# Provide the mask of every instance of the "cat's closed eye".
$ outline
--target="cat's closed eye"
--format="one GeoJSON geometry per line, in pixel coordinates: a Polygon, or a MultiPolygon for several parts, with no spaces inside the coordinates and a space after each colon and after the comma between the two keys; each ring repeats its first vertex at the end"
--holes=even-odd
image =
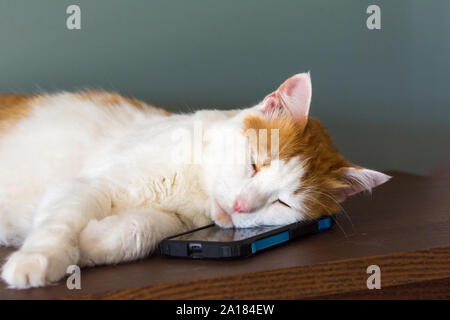
{"type": "Polygon", "coordinates": [[[278,203],[285,206],[289,208],[290,208],[292,207],[283,201],[279,199],[277,199],[277,200],[272,203],[278,203]]]}

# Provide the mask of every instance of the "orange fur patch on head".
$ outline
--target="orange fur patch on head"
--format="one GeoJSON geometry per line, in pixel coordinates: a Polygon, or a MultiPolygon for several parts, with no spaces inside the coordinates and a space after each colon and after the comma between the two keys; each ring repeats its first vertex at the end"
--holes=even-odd
{"type": "Polygon", "coordinates": [[[290,116],[272,117],[267,119],[254,115],[250,115],[243,120],[244,126],[243,131],[248,134],[249,130],[255,130],[256,131],[257,144],[253,147],[258,149],[258,156],[264,157],[264,150],[260,150],[262,142],[263,146],[265,144],[261,140],[262,137],[267,137],[266,142],[269,159],[260,159],[267,164],[276,154],[272,154],[272,144],[274,136],[273,135],[278,134],[279,148],[279,158],[285,160],[300,154],[302,151],[302,146],[303,126],[295,122],[290,116]],[[262,134],[264,131],[268,135],[262,134]]]}
{"type": "Polygon", "coordinates": [[[31,109],[32,105],[32,101],[36,97],[26,95],[16,94],[0,94],[0,133],[12,127],[21,119],[27,117],[31,109]]]}
{"type": "MultiPolygon", "coordinates": [[[[302,165],[305,173],[302,177],[301,186],[296,192],[305,195],[305,205],[311,218],[315,218],[323,214],[330,214],[339,210],[339,206],[332,195],[333,191],[349,186],[340,176],[340,170],[345,167],[355,167],[344,160],[343,156],[339,152],[337,148],[333,145],[330,137],[318,119],[309,118],[306,125],[297,122],[291,117],[282,115],[278,115],[270,117],[262,117],[258,115],[250,115],[243,119],[244,132],[250,129],[258,130],[265,129],[268,131],[267,150],[271,150],[271,145],[270,132],[274,129],[278,129],[279,139],[279,160],[288,160],[294,157],[299,157],[302,161],[302,165]]],[[[273,158],[269,159],[265,158],[257,162],[258,169],[270,163],[273,158]]],[[[269,157],[274,156],[268,152],[269,157]]],[[[259,138],[257,146],[259,147],[259,138]]]]}

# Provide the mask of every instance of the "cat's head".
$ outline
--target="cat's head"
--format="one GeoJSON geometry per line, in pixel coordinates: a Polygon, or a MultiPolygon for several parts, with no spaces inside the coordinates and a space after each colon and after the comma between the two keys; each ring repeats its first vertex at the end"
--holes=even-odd
{"type": "Polygon", "coordinates": [[[208,173],[211,182],[211,217],[218,224],[224,227],[248,227],[260,225],[285,224],[309,218],[316,218],[324,214],[331,214],[339,211],[339,204],[349,196],[375,187],[387,181],[390,177],[382,173],[364,168],[348,163],[333,145],[330,138],[318,120],[309,117],[312,89],[309,73],[295,75],[287,80],[274,92],[265,97],[262,102],[251,108],[241,111],[225,124],[234,127],[233,133],[246,144],[247,159],[241,163],[227,164],[216,164],[208,173]]]}

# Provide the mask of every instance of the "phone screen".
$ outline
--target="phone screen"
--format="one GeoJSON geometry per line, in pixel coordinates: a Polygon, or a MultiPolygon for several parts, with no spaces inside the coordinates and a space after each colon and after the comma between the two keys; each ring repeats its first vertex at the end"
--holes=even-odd
{"type": "Polygon", "coordinates": [[[207,228],[175,237],[170,239],[172,240],[199,241],[224,242],[238,241],[253,237],[282,227],[283,226],[262,226],[250,228],[223,229],[217,226],[212,226],[207,228]]]}

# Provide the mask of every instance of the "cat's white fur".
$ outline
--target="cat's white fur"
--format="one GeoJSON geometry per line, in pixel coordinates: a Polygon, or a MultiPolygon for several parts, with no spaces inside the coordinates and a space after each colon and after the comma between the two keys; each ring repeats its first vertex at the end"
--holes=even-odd
{"type": "Polygon", "coordinates": [[[149,254],[164,237],[215,221],[222,226],[246,227],[263,224],[285,224],[303,219],[302,195],[293,193],[298,188],[303,171],[301,158],[278,162],[251,179],[251,164],[177,162],[173,160],[174,129],[190,132],[200,123],[205,137],[201,141],[204,154],[215,153],[215,130],[221,128],[245,144],[246,138],[241,134],[242,118],[251,113],[261,114],[262,104],[245,110],[225,111],[214,110],[167,116],[155,108],[137,108],[122,100],[119,107],[105,107],[94,100],[90,101],[69,93],[61,93],[46,98],[33,107],[31,114],[0,137],[0,244],[8,246],[21,246],[19,250],[11,255],[3,267],[2,277],[12,288],[24,288],[41,286],[62,279],[69,265],[76,264],[81,266],[123,262],[144,257],[149,254]],[[233,205],[237,197],[243,195],[252,208],[250,213],[233,213],[233,205]],[[292,208],[287,207],[275,201],[280,198],[292,208]]]}

